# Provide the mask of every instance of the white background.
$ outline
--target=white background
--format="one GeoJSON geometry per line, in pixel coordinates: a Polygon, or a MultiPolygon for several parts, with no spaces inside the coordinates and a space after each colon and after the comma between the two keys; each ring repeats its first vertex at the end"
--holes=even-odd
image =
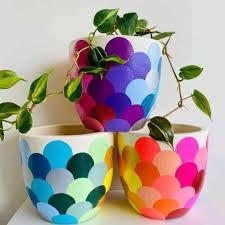
{"type": "MultiPolygon", "coordinates": [[[[121,12],[136,11],[142,17],[147,18],[152,26],[157,25],[160,30],[168,30],[177,32],[171,44],[171,54],[174,58],[174,62],[178,67],[188,64],[199,64],[205,67],[203,76],[196,80],[187,82],[184,93],[189,94],[193,87],[202,90],[209,97],[213,111],[213,125],[190,104],[186,104],[188,108],[171,116],[172,121],[210,126],[211,130],[208,173],[204,190],[202,194],[202,198],[206,197],[210,199],[212,206],[221,211],[225,209],[224,201],[225,179],[224,175],[225,169],[224,119],[225,111],[224,105],[225,59],[224,55],[225,47],[224,43],[225,37],[223,22],[225,18],[224,13],[224,4],[222,0],[191,0],[187,1],[175,0],[168,1],[160,0],[131,0],[115,0],[111,1],[95,0],[90,1],[80,0],[0,0],[0,68],[9,68],[15,70],[26,79],[31,81],[48,68],[54,67],[56,72],[51,81],[50,90],[59,90],[62,86],[63,77],[68,67],[68,45],[70,41],[80,36],[85,36],[93,30],[92,19],[95,12],[103,8],[121,8],[121,12]]],[[[21,176],[17,134],[12,132],[0,146],[0,225],[5,224],[24,200],[26,196],[21,176]]],[[[35,125],[48,124],[63,122],[74,122],[79,121],[74,113],[72,105],[60,97],[55,97],[35,110],[35,125]]],[[[177,101],[176,86],[166,61],[164,61],[162,75],[162,82],[160,96],[155,114],[159,113],[163,114],[175,106],[177,101]]],[[[6,101],[14,101],[20,104],[25,100],[28,90],[28,85],[21,83],[12,91],[0,91],[0,102],[6,101]]]]}

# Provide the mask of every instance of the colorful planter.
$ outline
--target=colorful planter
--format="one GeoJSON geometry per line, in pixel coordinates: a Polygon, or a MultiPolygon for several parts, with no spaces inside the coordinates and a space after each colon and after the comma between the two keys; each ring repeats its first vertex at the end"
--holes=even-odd
{"type": "Polygon", "coordinates": [[[110,187],[113,173],[113,133],[93,133],[81,126],[59,125],[61,126],[50,126],[35,128],[31,130],[28,134],[21,135],[20,140],[21,157],[24,180],[30,200],[37,209],[42,218],[50,222],[58,224],[74,224],[85,221],[96,215],[100,208],[110,187]]]}
{"type": "Polygon", "coordinates": [[[167,145],[156,141],[147,135],[148,131],[141,133],[136,132],[124,133],[119,133],[117,138],[118,146],[119,168],[121,180],[128,199],[131,205],[141,214],[152,219],[164,220],[179,217],[184,215],[190,210],[197,200],[203,185],[205,174],[207,161],[208,147],[208,131],[204,129],[192,126],[184,125],[175,125],[175,151],[171,150],[167,145]]]}
{"type": "MultiPolygon", "coordinates": [[[[75,107],[83,123],[87,128],[98,131],[111,131],[115,132],[120,131],[124,132],[139,129],[150,115],[155,105],[159,88],[162,54],[162,47],[160,43],[151,39],[141,37],[125,36],[96,36],[94,40],[94,45],[102,47],[108,55],[118,55],[127,62],[123,66],[115,63],[111,63],[105,66],[109,69],[105,74],[103,79],[89,75],[84,75],[83,86],[83,93],[81,98],[75,103],[75,107]]],[[[78,52],[82,49],[88,46],[87,38],[72,41],[70,48],[70,58],[72,59],[74,52],[78,52]]],[[[88,56],[90,49],[87,49],[81,53],[77,63],[80,69],[89,65],[88,56]]],[[[72,78],[77,76],[77,70],[73,72],[72,78]]]]}

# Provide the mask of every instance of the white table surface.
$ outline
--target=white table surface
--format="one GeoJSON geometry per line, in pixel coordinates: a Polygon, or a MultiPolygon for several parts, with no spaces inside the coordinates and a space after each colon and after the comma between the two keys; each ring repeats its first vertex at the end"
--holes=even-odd
{"type": "MultiPolygon", "coordinates": [[[[211,205],[207,198],[204,196],[198,201],[196,205],[188,214],[181,218],[164,221],[158,221],[149,219],[139,215],[132,209],[127,200],[126,200],[122,191],[111,191],[99,214],[94,218],[82,224],[85,225],[126,225],[124,224],[131,225],[135,224],[142,225],[148,225],[150,224],[161,225],[220,225],[225,224],[225,215],[219,214],[218,210],[211,205]]],[[[11,219],[7,225],[49,225],[49,223],[40,218],[35,209],[32,205],[28,198],[22,205],[11,219]]]]}

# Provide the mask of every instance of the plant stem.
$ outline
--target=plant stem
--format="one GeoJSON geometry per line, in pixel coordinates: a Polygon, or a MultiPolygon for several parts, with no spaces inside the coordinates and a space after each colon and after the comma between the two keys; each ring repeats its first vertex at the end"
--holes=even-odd
{"type": "Polygon", "coordinates": [[[17,122],[15,121],[14,121],[2,120],[3,122],[8,123],[13,125],[17,122]]]}

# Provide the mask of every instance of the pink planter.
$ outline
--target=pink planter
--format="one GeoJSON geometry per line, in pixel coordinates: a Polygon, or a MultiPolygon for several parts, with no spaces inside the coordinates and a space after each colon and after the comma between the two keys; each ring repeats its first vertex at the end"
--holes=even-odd
{"type": "Polygon", "coordinates": [[[184,215],[190,210],[197,200],[203,185],[205,174],[207,161],[208,147],[207,141],[208,131],[204,129],[192,126],[184,125],[175,125],[175,151],[169,148],[168,146],[149,137],[146,132],[140,133],[141,132],[118,133],[118,146],[119,168],[122,183],[128,199],[131,205],[142,215],[153,219],[157,219],[161,220],[179,217],[184,215]]]}

